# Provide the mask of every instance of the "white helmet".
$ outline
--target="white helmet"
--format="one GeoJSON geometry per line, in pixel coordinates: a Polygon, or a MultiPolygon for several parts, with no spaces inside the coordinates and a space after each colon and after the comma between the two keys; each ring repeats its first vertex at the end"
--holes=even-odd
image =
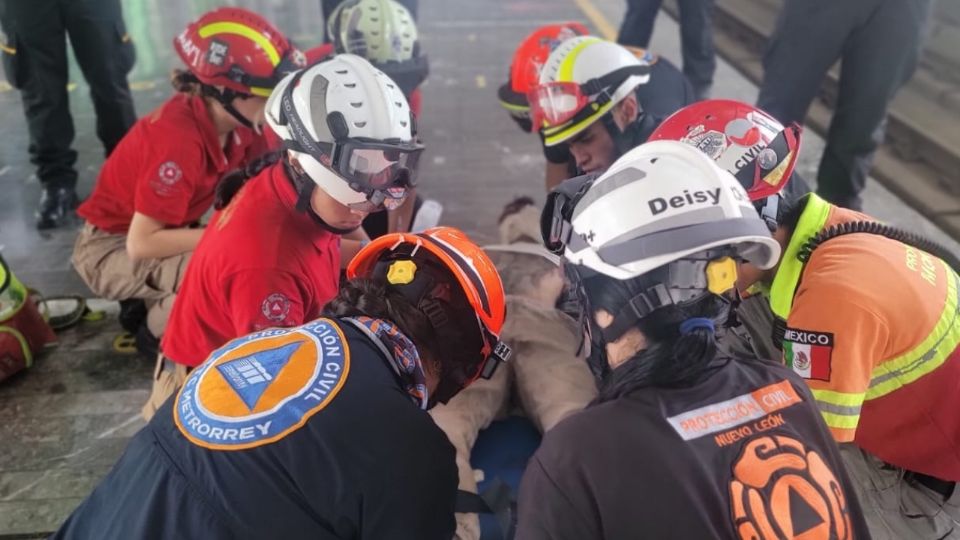
{"type": "Polygon", "coordinates": [[[415,19],[405,6],[394,0],[347,0],[340,3],[330,16],[327,25],[327,35],[333,42],[336,52],[356,54],[365,58],[389,75],[407,95],[425,80],[430,70],[426,55],[422,54],[415,19]]]}
{"type": "MultiPolygon", "coordinates": [[[[566,261],[619,280],[631,279],[688,256],[723,246],[730,246],[737,256],[762,268],[771,268],[779,260],[780,246],[771,236],[764,222],[757,214],[743,188],[734,177],[697,149],[677,141],[657,141],[644,144],[625,154],[602,175],[591,183],[582,183],[575,197],[565,197],[562,188],[552,194],[547,209],[554,221],[545,215],[545,241],[552,250],[562,244],[566,261]]],[[[577,179],[572,179],[566,188],[568,196],[577,179]]]]}
{"type": "Polygon", "coordinates": [[[593,36],[577,36],[564,41],[553,50],[540,72],[539,85],[529,100],[536,126],[542,129],[545,145],[552,146],[563,143],[576,136],[605,115],[639,86],[649,81],[649,64],[621,45],[593,36]]]}
{"type": "Polygon", "coordinates": [[[399,206],[415,182],[417,163],[423,147],[415,141],[416,129],[407,100],[393,81],[363,58],[349,54],[341,54],[285,77],[274,90],[266,105],[266,120],[312,182],[342,204],[368,211],[399,206]]]}

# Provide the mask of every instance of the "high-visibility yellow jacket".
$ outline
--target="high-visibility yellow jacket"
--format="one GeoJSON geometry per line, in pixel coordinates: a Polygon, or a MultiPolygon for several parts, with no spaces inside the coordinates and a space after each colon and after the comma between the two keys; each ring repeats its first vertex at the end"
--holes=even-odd
{"type": "Polygon", "coordinates": [[[821,411],[837,442],[853,442],[891,464],[946,480],[960,481],[960,315],[958,308],[958,276],[944,261],[909,245],[876,234],[854,233],[828,240],[815,249],[806,265],[796,257],[805,243],[819,232],[838,223],[873,220],[868,216],[832,205],[811,194],[769,291],[773,312],[786,322],[784,361],[808,381],[821,411]]]}

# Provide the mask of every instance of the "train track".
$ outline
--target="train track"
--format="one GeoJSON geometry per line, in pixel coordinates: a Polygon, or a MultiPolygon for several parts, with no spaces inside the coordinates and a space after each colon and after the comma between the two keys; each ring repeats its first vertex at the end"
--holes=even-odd
{"type": "MultiPolygon", "coordinates": [[[[937,3],[920,65],[912,79],[902,88],[890,108],[885,142],[878,151],[874,163],[873,177],[956,239],[960,239],[960,2],[942,1],[937,3]]],[[[758,84],[762,81],[761,58],[783,0],[717,0],[714,18],[716,47],[719,54],[749,79],[758,84]]],[[[823,83],[819,97],[810,108],[806,124],[821,134],[826,134],[837,92],[839,68],[834,65],[823,83]]],[[[676,0],[666,0],[663,7],[673,18],[678,19],[676,0]]]]}

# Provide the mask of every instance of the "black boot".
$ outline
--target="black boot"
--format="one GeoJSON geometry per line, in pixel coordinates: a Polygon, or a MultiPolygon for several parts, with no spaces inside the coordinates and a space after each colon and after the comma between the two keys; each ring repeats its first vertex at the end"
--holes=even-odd
{"type": "Polygon", "coordinates": [[[135,334],[135,346],[138,352],[144,357],[148,359],[155,359],[159,352],[160,339],[151,333],[146,324],[142,324],[135,334]]]}
{"type": "Polygon", "coordinates": [[[147,308],[145,302],[141,299],[129,299],[120,301],[119,323],[123,329],[132,334],[136,334],[139,328],[146,323],[147,317],[147,308]]]}
{"type": "Polygon", "coordinates": [[[36,227],[41,230],[54,228],[61,225],[72,216],[78,204],[76,193],[74,187],[60,186],[44,187],[41,196],[36,215],[37,220],[36,227]]]}

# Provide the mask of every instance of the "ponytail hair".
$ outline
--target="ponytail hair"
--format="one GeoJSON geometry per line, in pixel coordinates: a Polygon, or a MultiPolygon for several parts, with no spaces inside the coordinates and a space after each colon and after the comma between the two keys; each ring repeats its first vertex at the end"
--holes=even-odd
{"type": "MultiPolygon", "coordinates": [[[[726,321],[730,308],[729,302],[716,295],[710,294],[693,304],[682,307],[671,305],[658,309],[638,322],[636,326],[647,338],[648,347],[612,371],[601,383],[595,404],[614,400],[646,387],[682,387],[695,382],[716,358],[718,354],[717,338],[714,329],[706,325],[698,325],[681,333],[681,325],[689,319],[696,318],[711,319],[714,327],[722,325],[726,321]]],[[[604,276],[589,278],[585,283],[593,309],[603,309],[611,313],[618,313],[629,300],[649,285],[638,284],[637,280],[621,281],[604,276]]]]}
{"type": "Polygon", "coordinates": [[[283,151],[272,151],[252,160],[244,167],[226,173],[219,181],[216,187],[215,192],[214,209],[221,210],[226,207],[243,186],[252,178],[258,175],[263,169],[276,163],[282,158],[283,151]]]}
{"type": "Polygon", "coordinates": [[[172,72],[170,80],[172,86],[176,92],[196,96],[203,96],[202,84],[193,73],[186,70],[177,69],[172,72]]]}

